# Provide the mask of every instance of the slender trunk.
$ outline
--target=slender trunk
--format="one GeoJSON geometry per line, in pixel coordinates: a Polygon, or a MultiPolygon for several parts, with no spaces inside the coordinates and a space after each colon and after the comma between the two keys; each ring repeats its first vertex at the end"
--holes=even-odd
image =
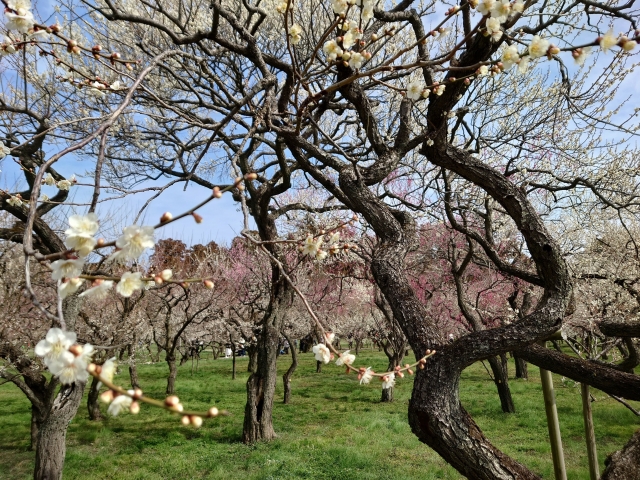
{"type": "Polygon", "coordinates": [[[85,383],[76,383],[69,386],[62,386],[49,412],[40,427],[37,444],[34,476],[34,480],[58,480],[62,478],[62,474],[66,450],[66,436],[68,425],[76,414],[82,399],[85,383]]]}
{"type": "Polygon", "coordinates": [[[137,366],[136,349],[137,339],[135,334],[133,338],[133,343],[129,344],[128,349],[129,353],[129,357],[128,361],[129,365],[130,381],[133,389],[140,388],[138,376],[137,366]]]}
{"type": "Polygon", "coordinates": [[[494,382],[497,388],[502,410],[505,413],[515,413],[515,408],[509,386],[508,381],[508,373],[504,364],[499,357],[492,357],[488,359],[493,375],[494,382]]]}
{"type": "Polygon", "coordinates": [[[516,378],[521,378],[527,380],[528,380],[528,377],[527,362],[523,359],[517,355],[514,354],[513,357],[515,361],[516,373],[516,378]]]}
{"type": "Polygon", "coordinates": [[[175,385],[177,374],[176,358],[173,356],[167,356],[166,359],[169,369],[169,373],[167,381],[166,395],[170,395],[175,393],[175,385]]]}
{"type": "Polygon", "coordinates": [[[236,345],[233,343],[231,343],[232,347],[232,379],[235,380],[236,378],[236,345]]]}
{"type": "Polygon", "coordinates": [[[88,395],[87,402],[87,406],[89,415],[89,419],[93,421],[97,421],[102,420],[102,416],[99,405],[99,387],[98,389],[99,380],[94,377],[93,376],[88,395]]]}
{"type": "Polygon", "coordinates": [[[392,387],[390,388],[383,388],[382,391],[381,402],[392,402],[394,398],[393,393],[394,395],[394,388],[392,387]]]}
{"type": "Polygon", "coordinates": [[[298,365],[298,361],[297,354],[296,350],[291,341],[289,337],[285,334],[285,339],[289,342],[292,358],[292,362],[290,366],[286,372],[283,376],[284,394],[284,404],[289,404],[291,399],[291,378],[296,369],[298,365]]]}

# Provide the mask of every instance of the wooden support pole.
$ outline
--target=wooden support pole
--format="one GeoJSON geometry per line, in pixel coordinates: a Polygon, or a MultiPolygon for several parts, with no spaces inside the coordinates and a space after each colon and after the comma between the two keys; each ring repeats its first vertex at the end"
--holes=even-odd
{"type": "Polygon", "coordinates": [[[597,455],[596,443],[594,429],[590,397],[590,388],[588,384],[581,383],[581,389],[584,424],[588,458],[590,477],[591,480],[598,480],[600,476],[597,455]]]}
{"type": "Polygon", "coordinates": [[[544,397],[546,414],[554,467],[555,480],[566,480],[567,478],[562,444],[558,417],[555,398],[555,393],[553,387],[552,375],[550,371],[540,368],[540,374],[544,397]]]}

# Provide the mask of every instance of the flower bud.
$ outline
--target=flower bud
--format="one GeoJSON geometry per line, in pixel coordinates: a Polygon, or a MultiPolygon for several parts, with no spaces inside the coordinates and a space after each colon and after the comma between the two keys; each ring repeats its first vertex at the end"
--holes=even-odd
{"type": "Polygon", "coordinates": [[[198,428],[202,426],[203,421],[202,417],[194,415],[190,416],[190,421],[192,425],[196,428],[198,428]]]}
{"type": "Polygon", "coordinates": [[[129,409],[131,414],[138,414],[140,411],[140,406],[138,402],[134,401],[133,401],[130,406],[129,409]]]}
{"type": "Polygon", "coordinates": [[[182,412],[184,409],[183,405],[180,403],[179,403],[172,408],[174,411],[178,412],[182,412]]]}
{"type": "Polygon", "coordinates": [[[157,285],[161,285],[163,282],[163,280],[161,276],[157,275],[154,277],[154,281],[157,285]]]}
{"type": "Polygon", "coordinates": [[[81,51],[80,47],[76,46],[72,48],[71,47],[70,53],[76,54],[80,54],[81,52],[81,51]]]}
{"type": "Polygon", "coordinates": [[[190,417],[186,415],[182,417],[181,420],[182,425],[186,426],[190,424],[191,422],[190,417]]]}
{"type": "Polygon", "coordinates": [[[137,388],[134,391],[132,398],[135,400],[136,400],[140,399],[143,395],[143,393],[141,389],[137,388]]]}
{"type": "Polygon", "coordinates": [[[102,50],[102,46],[100,45],[96,45],[92,47],[92,51],[95,53],[96,52],[100,52],[102,50]]]}
{"type": "Polygon", "coordinates": [[[377,41],[379,37],[378,36],[378,35],[374,33],[374,34],[371,35],[371,41],[373,42],[377,41]]]}
{"type": "Polygon", "coordinates": [[[173,274],[171,269],[166,269],[161,272],[160,277],[165,281],[169,281],[172,277],[173,274]]]}
{"type": "Polygon", "coordinates": [[[372,56],[372,54],[370,52],[366,51],[363,54],[363,55],[366,60],[370,60],[372,56]]]}
{"type": "Polygon", "coordinates": [[[471,82],[469,78],[465,78],[464,80],[464,84],[468,86],[468,84],[469,86],[471,82]]]}
{"type": "Polygon", "coordinates": [[[215,407],[211,407],[208,411],[207,413],[208,417],[214,417],[218,416],[219,412],[219,410],[215,407]]]}
{"type": "Polygon", "coordinates": [[[548,52],[549,55],[556,55],[560,53],[560,48],[556,46],[553,45],[549,47],[548,52]]]}
{"type": "Polygon", "coordinates": [[[82,356],[83,348],[81,345],[76,344],[74,345],[73,345],[68,349],[70,353],[72,353],[75,357],[79,357],[81,354],[82,356]]]}
{"type": "Polygon", "coordinates": [[[171,395],[167,397],[164,402],[166,406],[173,407],[174,407],[179,404],[179,397],[178,397],[175,395],[171,395]]]}
{"type": "Polygon", "coordinates": [[[210,280],[204,280],[203,284],[204,284],[206,288],[212,290],[214,287],[214,282],[210,280]]]}
{"type": "Polygon", "coordinates": [[[100,394],[100,400],[104,403],[109,403],[113,400],[114,396],[114,392],[112,390],[108,390],[100,394]]]}
{"type": "Polygon", "coordinates": [[[169,212],[165,212],[161,217],[160,221],[161,223],[165,223],[171,221],[173,218],[172,214],[169,212]]]}
{"type": "Polygon", "coordinates": [[[133,71],[133,66],[131,64],[127,63],[126,62],[125,66],[128,71],[133,71]]]}
{"type": "Polygon", "coordinates": [[[221,193],[219,186],[218,188],[217,186],[213,188],[213,196],[216,198],[221,198],[222,196],[222,191],[221,193]]]}
{"type": "Polygon", "coordinates": [[[245,175],[245,179],[249,181],[252,181],[257,180],[258,175],[254,172],[253,172],[245,175]]]}
{"type": "Polygon", "coordinates": [[[97,241],[96,246],[99,247],[103,247],[106,242],[104,238],[99,238],[97,241]]]}
{"type": "Polygon", "coordinates": [[[92,374],[96,372],[96,369],[97,365],[93,363],[90,363],[87,367],[87,371],[92,374]]]}
{"type": "Polygon", "coordinates": [[[203,217],[197,213],[196,212],[192,212],[192,215],[196,223],[198,224],[202,223],[203,219],[203,217]]]}

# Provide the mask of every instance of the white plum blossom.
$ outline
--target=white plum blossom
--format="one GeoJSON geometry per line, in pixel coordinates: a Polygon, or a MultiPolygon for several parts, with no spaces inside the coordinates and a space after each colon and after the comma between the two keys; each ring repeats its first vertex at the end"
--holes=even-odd
{"type": "Polygon", "coordinates": [[[506,21],[510,13],[512,8],[511,4],[509,0],[497,0],[493,5],[490,12],[492,18],[496,18],[502,23],[506,21]]]}
{"type": "Polygon", "coordinates": [[[581,48],[575,49],[572,53],[573,57],[576,63],[580,66],[584,65],[586,59],[589,55],[591,51],[591,47],[583,47],[585,48],[581,48]]]}
{"type": "Polygon", "coordinates": [[[416,101],[422,97],[422,93],[424,89],[424,85],[419,81],[415,81],[407,84],[407,89],[406,96],[410,99],[416,101]]]}
{"type": "Polygon", "coordinates": [[[349,349],[341,354],[335,362],[337,366],[348,365],[352,365],[355,360],[355,355],[349,353],[350,351],[349,349]]]}
{"type": "Polygon", "coordinates": [[[338,15],[345,13],[348,7],[348,4],[346,0],[332,0],[332,7],[335,14],[338,15]]]}
{"type": "Polygon", "coordinates": [[[630,52],[634,50],[638,43],[634,40],[626,40],[622,45],[622,49],[626,52],[630,52]]]}
{"type": "Polygon", "coordinates": [[[58,295],[63,299],[70,295],[74,294],[80,287],[85,280],[78,278],[71,278],[66,281],[61,282],[58,288],[58,295]]]}
{"type": "Polygon", "coordinates": [[[44,178],[43,181],[45,185],[50,186],[55,186],[56,184],[56,182],[53,176],[49,173],[47,173],[44,178]]]}
{"type": "Polygon", "coordinates": [[[5,16],[7,20],[6,25],[7,30],[16,30],[21,33],[26,34],[34,27],[35,21],[33,15],[30,11],[24,11],[21,15],[20,13],[16,14],[9,12],[5,12],[5,16]]]}
{"type": "MultiPolygon", "coordinates": [[[[104,363],[101,367],[100,373],[100,377],[110,383],[112,382],[117,369],[116,357],[112,357],[104,362],[104,363]]],[[[99,390],[102,385],[102,382],[98,382],[97,389],[99,390]]]]}
{"type": "Polygon", "coordinates": [[[426,142],[427,146],[433,146],[434,144],[434,143],[433,139],[428,139],[426,142]]]}
{"type": "Polygon", "coordinates": [[[516,1],[512,6],[512,11],[516,13],[522,13],[524,10],[524,3],[520,1],[516,1]]]}
{"type": "Polygon", "coordinates": [[[312,349],[313,352],[317,361],[321,361],[326,364],[330,361],[331,353],[328,347],[321,343],[322,344],[315,345],[312,349]]]}
{"type": "Polygon", "coordinates": [[[276,11],[282,14],[283,14],[287,11],[288,5],[288,4],[287,0],[283,0],[283,1],[279,3],[276,7],[276,11]]]}
{"type": "Polygon", "coordinates": [[[78,296],[83,297],[87,296],[96,299],[102,299],[106,297],[108,293],[113,287],[115,281],[109,280],[98,280],[93,287],[86,290],[78,296]]]}
{"type": "Polygon", "coordinates": [[[58,182],[57,183],[57,187],[59,190],[68,191],[70,188],[72,184],[70,180],[65,179],[58,182]]]}
{"type": "Polygon", "coordinates": [[[441,96],[444,92],[446,87],[444,84],[440,84],[442,85],[438,85],[434,90],[434,93],[439,96],[441,96]]]}
{"type": "Polygon", "coordinates": [[[84,259],[76,259],[62,260],[64,259],[57,260],[51,263],[52,275],[52,280],[60,280],[64,278],[72,278],[77,277],[81,274],[84,263],[84,259]]]}
{"type": "Polygon", "coordinates": [[[368,3],[363,7],[361,15],[363,20],[366,22],[372,19],[374,15],[373,14],[373,5],[372,3],[368,3]]]}
{"type": "Polygon", "coordinates": [[[296,23],[292,25],[289,29],[289,33],[291,44],[296,45],[301,41],[301,37],[302,29],[300,25],[296,23]]]}
{"type": "Polygon", "coordinates": [[[0,55],[8,55],[12,54],[16,52],[16,48],[13,44],[13,42],[9,37],[5,36],[1,44],[0,42],[0,55]]]}
{"type": "MultiPolygon", "coordinates": [[[[117,395],[111,402],[107,410],[107,413],[112,416],[116,416],[123,411],[130,408],[133,400],[130,396],[124,395],[117,395]]],[[[134,390],[128,390],[129,395],[134,395],[134,390]]]]}
{"type": "Polygon", "coordinates": [[[490,14],[491,10],[494,6],[495,2],[495,0],[481,0],[476,9],[478,12],[485,16],[490,14]]]}
{"type": "Polygon", "coordinates": [[[306,239],[302,251],[302,255],[317,256],[319,250],[323,242],[322,237],[319,237],[317,241],[315,241],[312,235],[308,235],[306,239]]]}
{"type": "Polygon", "coordinates": [[[124,89],[124,88],[119,80],[115,80],[112,84],[109,85],[109,89],[116,91],[124,89]]]}
{"type": "Polygon", "coordinates": [[[18,196],[12,196],[7,200],[7,204],[14,207],[18,207],[22,205],[22,199],[18,196]]]}
{"type": "Polygon", "coordinates": [[[35,354],[43,358],[45,365],[49,366],[50,363],[57,362],[61,357],[63,353],[67,351],[76,342],[77,338],[76,333],[72,332],[66,332],[58,328],[51,328],[47,333],[44,339],[39,341],[35,348],[35,354]]]}
{"type": "Polygon", "coordinates": [[[116,240],[116,246],[119,250],[114,253],[109,260],[115,260],[124,261],[137,259],[147,248],[151,248],[155,245],[154,236],[154,228],[150,226],[141,226],[133,225],[125,228],[122,236],[116,240]]]}
{"type": "Polygon", "coordinates": [[[343,30],[348,30],[343,37],[342,46],[346,49],[350,49],[354,44],[355,46],[356,41],[363,37],[358,27],[358,24],[354,21],[353,21],[343,23],[343,30]]]}
{"type": "Polygon", "coordinates": [[[10,149],[1,142],[0,143],[0,159],[2,159],[6,157],[6,156],[10,154],[10,149]]]}
{"type": "Polygon", "coordinates": [[[546,55],[550,44],[548,40],[543,39],[536,35],[533,38],[528,48],[529,54],[532,60],[533,59],[539,58],[546,55]]]}
{"type": "Polygon", "coordinates": [[[335,338],[335,333],[331,332],[326,332],[325,334],[325,338],[326,338],[328,343],[331,344],[334,342],[335,338]]]}
{"type": "Polygon", "coordinates": [[[487,65],[482,65],[476,72],[477,76],[484,76],[488,74],[489,69],[487,65]]]}
{"type": "Polygon", "coordinates": [[[382,387],[383,389],[387,389],[392,388],[395,384],[395,373],[391,373],[383,377],[382,387]]]}
{"type": "Polygon", "coordinates": [[[94,350],[93,345],[88,344],[78,348],[82,352],[77,356],[69,351],[65,351],[58,360],[48,367],[51,373],[57,377],[61,383],[67,385],[75,383],[77,381],[83,382],[87,380],[89,375],[87,368],[88,364],[91,360],[94,350]]]}
{"type": "Polygon", "coordinates": [[[353,52],[350,57],[349,62],[350,67],[354,69],[360,69],[366,60],[364,56],[358,52],[353,52]]]}
{"type": "Polygon", "coordinates": [[[340,236],[340,232],[334,232],[331,236],[329,242],[330,243],[335,243],[339,242],[340,236]]]}
{"type": "Polygon", "coordinates": [[[65,231],[66,236],[65,245],[70,248],[76,250],[81,257],[87,256],[94,248],[97,242],[94,237],[99,227],[97,214],[90,213],[84,216],[80,215],[72,215],[69,219],[70,228],[65,231]]]}
{"type": "Polygon", "coordinates": [[[373,372],[370,367],[366,367],[368,368],[358,376],[360,376],[360,384],[369,384],[371,380],[373,377],[373,372]]]}
{"type": "Polygon", "coordinates": [[[505,49],[502,55],[501,59],[503,63],[504,69],[507,70],[512,69],[513,65],[517,64],[520,59],[518,52],[517,45],[511,45],[505,49]]]}
{"type": "Polygon", "coordinates": [[[328,255],[328,252],[324,250],[320,249],[319,248],[315,256],[316,260],[321,261],[325,259],[328,255]]]}
{"type": "Polygon", "coordinates": [[[124,297],[130,297],[135,291],[140,290],[144,287],[142,279],[141,280],[142,274],[139,272],[125,272],[122,276],[116,287],[117,292],[124,297]]]}
{"type": "Polygon", "coordinates": [[[527,72],[529,64],[530,58],[529,56],[525,56],[520,59],[520,60],[518,64],[518,72],[519,74],[523,74],[527,72]]]}
{"type": "Polygon", "coordinates": [[[498,41],[502,36],[502,31],[500,27],[500,21],[495,18],[488,18],[485,24],[487,31],[491,37],[492,41],[498,41]]]}
{"type": "Polygon", "coordinates": [[[160,277],[161,277],[163,281],[168,281],[172,278],[173,274],[172,270],[170,269],[166,269],[161,272],[160,277]]]}
{"type": "Polygon", "coordinates": [[[599,39],[599,44],[602,50],[606,51],[618,43],[618,38],[614,35],[613,30],[610,29],[604,36],[599,39]]]}
{"type": "Polygon", "coordinates": [[[342,55],[344,50],[340,47],[335,40],[331,40],[326,42],[323,46],[323,51],[327,56],[328,59],[334,61],[338,58],[337,57],[342,55]]]}

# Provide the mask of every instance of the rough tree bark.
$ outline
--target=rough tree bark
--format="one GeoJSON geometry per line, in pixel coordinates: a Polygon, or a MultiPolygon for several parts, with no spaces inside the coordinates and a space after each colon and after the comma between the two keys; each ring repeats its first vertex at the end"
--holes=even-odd
{"type": "Polygon", "coordinates": [[[509,387],[508,380],[508,373],[505,362],[502,360],[502,356],[498,357],[491,357],[488,359],[493,375],[493,379],[497,389],[501,404],[502,411],[505,413],[515,413],[515,408],[509,387]]]}
{"type": "Polygon", "coordinates": [[[605,460],[606,468],[601,477],[601,480],[628,480],[640,478],[640,430],[637,430],[627,444],[621,450],[616,452],[605,460]]]}
{"type": "Polygon", "coordinates": [[[177,376],[176,356],[166,355],[166,361],[168,365],[169,369],[169,374],[167,379],[167,383],[166,394],[171,395],[175,393],[175,384],[177,376]]]}
{"type": "Polygon", "coordinates": [[[77,383],[67,386],[62,386],[51,408],[40,427],[36,452],[34,480],[61,480],[66,450],[66,435],[68,426],[75,415],[82,399],[85,383],[77,383]]]}
{"type": "Polygon", "coordinates": [[[99,380],[93,377],[90,387],[87,400],[87,404],[89,419],[93,421],[98,421],[102,420],[102,416],[99,404],[99,397],[100,393],[98,388],[99,380]]]}
{"type": "Polygon", "coordinates": [[[519,356],[514,354],[513,356],[515,363],[516,375],[515,373],[516,378],[520,378],[528,380],[528,372],[527,365],[526,361],[519,356]]]}
{"type": "MultiPolygon", "coordinates": [[[[291,300],[291,293],[287,284],[280,282],[273,285],[275,291],[267,311],[262,321],[262,329],[258,337],[257,348],[257,362],[256,369],[250,376],[247,382],[247,401],[245,409],[243,432],[243,443],[252,444],[259,441],[269,441],[276,437],[275,431],[273,427],[272,414],[275,391],[277,380],[277,354],[279,337],[283,324],[287,308],[291,300]]],[[[272,275],[279,273],[275,271],[272,275]]]]}

